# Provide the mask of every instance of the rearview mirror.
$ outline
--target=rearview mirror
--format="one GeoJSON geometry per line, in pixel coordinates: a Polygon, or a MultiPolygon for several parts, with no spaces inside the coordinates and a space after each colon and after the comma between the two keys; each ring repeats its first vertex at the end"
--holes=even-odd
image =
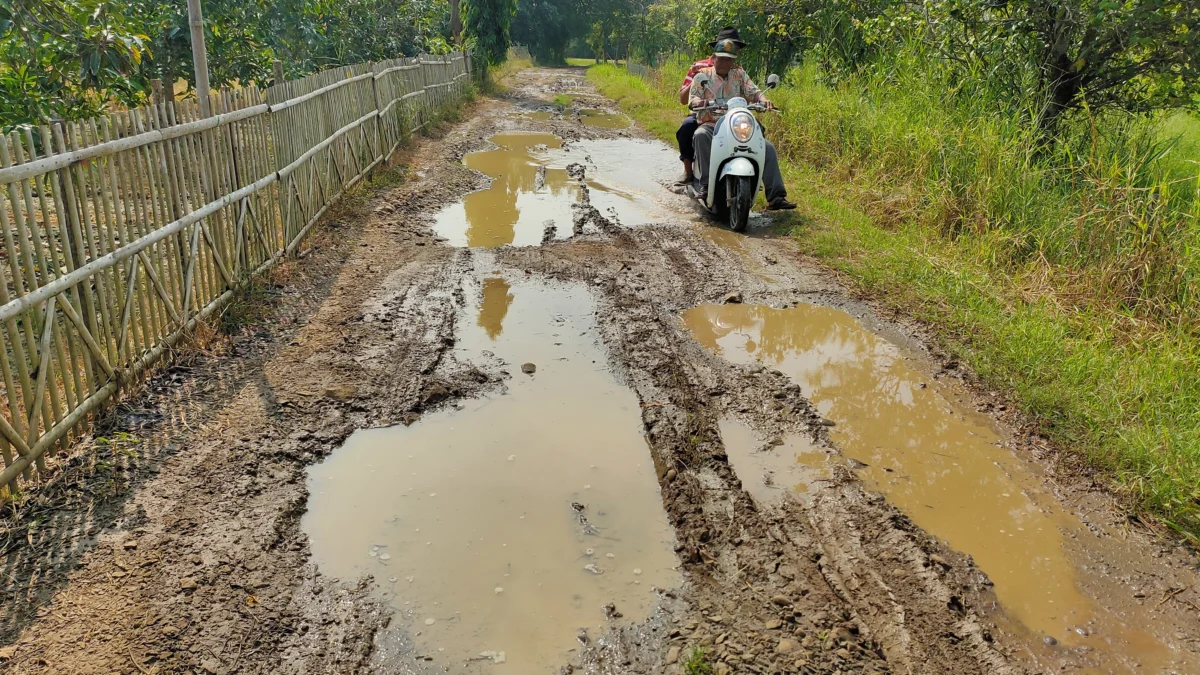
{"type": "Polygon", "coordinates": [[[767,79],[767,88],[772,89],[776,88],[779,84],[780,80],[779,76],[776,74],[770,74],[767,79]]]}

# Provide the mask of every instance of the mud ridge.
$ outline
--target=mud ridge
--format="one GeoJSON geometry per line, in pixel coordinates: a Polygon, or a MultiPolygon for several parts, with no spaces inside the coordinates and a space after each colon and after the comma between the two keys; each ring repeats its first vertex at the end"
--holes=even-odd
{"type": "Polygon", "coordinates": [[[509,264],[541,270],[553,278],[586,280],[596,285],[608,305],[606,335],[617,369],[625,373],[642,402],[645,427],[659,467],[664,500],[676,530],[691,592],[684,595],[699,599],[681,636],[686,644],[710,645],[731,669],[749,666],[798,672],[866,671],[896,667],[902,672],[1021,672],[982,638],[975,615],[960,600],[951,604],[949,586],[931,578],[936,594],[923,588],[906,596],[897,617],[897,606],[873,606],[877,599],[892,595],[887,587],[866,580],[881,579],[885,571],[848,563],[861,543],[844,530],[818,527],[845,517],[873,522],[872,539],[888,539],[897,555],[917,559],[925,554],[895,526],[903,518],[847,480],[839,487],[841,503],[855,504],[857,514],[828,508],[826,499],[817,500],[809,513],[796,513],[800,505],[764,512],[746,495],[721,443],[717,422],[722,414],[740,414],[775,429],[803,430],[819,440],[824,433],[819,416],[779,372],[730,366],[699,351],[667,308],[690,306],[726,293],[728,286],[718,271],[728,262],[713,258],[705,249],[672,246],[673,233],[663,227],[621,231],[607,246],[595,242],[586,252],[564,247],[506,251],[509,264]],[[742,655],[721,647],[733,638],[742,655]],[[591,266],[590,260],[613,261],[602,267],[591,266]]]}

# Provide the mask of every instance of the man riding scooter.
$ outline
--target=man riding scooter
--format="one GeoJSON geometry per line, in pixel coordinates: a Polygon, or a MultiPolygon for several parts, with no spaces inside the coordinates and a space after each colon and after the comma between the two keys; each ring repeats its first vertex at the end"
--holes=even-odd
{"type": "MultiPolygon", "coordinates": [[[[737,55],[743,44],[738,38],[736,29],[723,29],[714,42],[713,66],[701,69],[693,79],[690,91],[689,107],[695,111],[699,126],[693,136],[695,159],[700,175],[701,201],[705,201],[709,177],[709,163],[715,124],[718,118],[708,107],[715,102],[741,97],[750,102],[762,104],[769,110],[775,107],[736,63],[737,55]]],[[[779,168],[776,150],[768,140],[762,170],[762,179],[766,194],[769,210],[795,209],[796,204],[787,200],[787,192],[779,168]]]]}

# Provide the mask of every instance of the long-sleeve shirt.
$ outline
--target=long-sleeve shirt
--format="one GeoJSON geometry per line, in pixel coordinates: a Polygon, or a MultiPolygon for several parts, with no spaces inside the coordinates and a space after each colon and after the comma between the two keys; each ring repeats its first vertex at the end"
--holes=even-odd
{"type": "Polygon", "coordinates": [[[690,67],[681,87],[681,89],[686,89],[690,90],[691,85],[696,74],[703,69],[711,67],[714,65],[712,56],[696,62],[690,67]]]}
{"type": "MultiPolygon", "coordinates": [[[[736,67],[731,69],[725,78],[719,77],[714,66],[703,69],[696,74],[691,85],[689,106],[694,107],[713,102],[723,102],[735,97],[742,97],[752,103],[764,103],[766,100],[761,91],[753,82],[743,69],[736,67]]],[[[697,121],[703,124],[716,122],[716,116],[707,110],[697,111],[697,121]]]]}

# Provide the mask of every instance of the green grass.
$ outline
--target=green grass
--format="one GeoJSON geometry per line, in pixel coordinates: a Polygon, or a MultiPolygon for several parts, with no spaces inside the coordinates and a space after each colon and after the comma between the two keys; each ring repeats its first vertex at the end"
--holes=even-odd
{"type": "MultiPolygon", "coordinates": [[[[804,249],[886,303],[930,324],[946,348],[967,360],[989,386],[1006,392],[1039,422],[1045,435],[1101,471],[1136,513],[1153,517],[1195,542],[1200,542],[1200,316],[1196,302],[1200,273],[1199,121],[1179,115],[1161,124],[1112,118],[1083,119],[1064,132],[1065,142],[1047,156],[1016,119],[981,114],[977,106],[947,104],[947,85],[899,67],[882,77],[865,76],[831,89],[805,69],[790,72],[785,86],[771,96],[786,112],[767,120],[792,196],[802,206],[790,222],[793,235],[804,249]],[[1166,155],[1161,155],[1161,138],[1182,137],[1166,155]]],[[[658,137],[671,143],[683,111],[673,98],[685,66],[672,63],[644,80],[611,65],[589,68],[589,79],[658,137]]]]}
{"type": "Polygon", "coordinates": [[[589,67],[596,64],[596,59],[592,58],[567,58],[566,61],[567,65],[575,67],[589,67]]]}
{"type": "Polygon", "coordinates": [[[516,57],[510,54],[509,58],[500,64],[489,67],[488,74],[484,82],[483,93],[488,94],[502,93],[507,91],[506,80],[512,75],[518,72],[533,67],[532,60],[516,57]]]}
{"type": "Polygon", "coordinates": [[[1200,116],[1193,113],[1179,112],[1172,115],[1164,121],[1162,128],[1163,137],[1177,143],[1171,152],[1182,162],[1189,164],[1200,163],[1200,116]]]}
{"type": "Polygon", "coordinates": [[[702,647],[695,647],[688,653],[687,657],[683,663],[683,672],[687,675],[712,675],[714,671],[712,666],[708,661],[707,653],[702,647]]]}

